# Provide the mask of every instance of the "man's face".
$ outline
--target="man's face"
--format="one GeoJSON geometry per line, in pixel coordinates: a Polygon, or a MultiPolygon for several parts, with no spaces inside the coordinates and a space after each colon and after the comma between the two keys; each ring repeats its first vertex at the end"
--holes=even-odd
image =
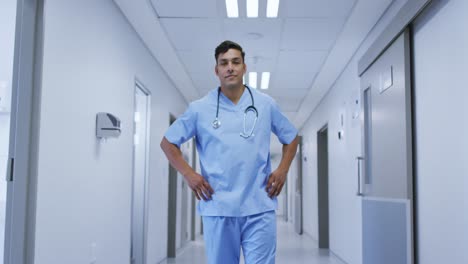
{"type": "Polygon", "coordinates": [[[243,76],[246,71],[246,66],[243,61],[241,51],[234,49],[230,49],[225,53],[220,53],[217,60],[217,64],[215,68],[215,72],[219,79],[222,86],[229,89],[237,87],[242,85],[243,76]]]}

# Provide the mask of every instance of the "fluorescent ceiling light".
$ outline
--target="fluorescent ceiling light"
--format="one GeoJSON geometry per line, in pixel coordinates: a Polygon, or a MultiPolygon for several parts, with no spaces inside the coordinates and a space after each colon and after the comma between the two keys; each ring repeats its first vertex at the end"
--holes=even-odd
{"type": "Polygon", "coordinates": [[[247,0],[247,17],[258,17],[259,2],[258,1],[260,0],[247,0]]]}
{"type": "Polygon", "coordinates": [[[257,87],[257,73],[255,72],[249,72],[249,86],[252,88],[256,89],[257,87]]]}
{"type": "Polygon", "coordinates": [[[268,89],[269,85],[270,76],[270,72],[263,72],[261,78],[261,89],[268,89]]]}
{"type": "Polygon", "coordinates": [[[227,15],[229,18],[238,17],[239,17],[238,4],[237,0],[226,0],[226,3],[227,15]]]}
{"type": "Polygon", "coordinates": [[[267,14],[266,16],[270,18],[276,18],[278,16],[279,4],[279,0],[268,0],[267,5],[267,14]]]}

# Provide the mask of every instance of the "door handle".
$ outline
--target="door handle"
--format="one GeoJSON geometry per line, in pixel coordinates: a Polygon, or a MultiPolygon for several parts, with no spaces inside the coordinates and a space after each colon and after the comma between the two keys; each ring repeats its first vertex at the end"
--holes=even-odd
{"type": "Polygon", "coordinates": [[[362,186],[361,163],[364,159],[364,157],[362,157],[358,156],[357,158],[356,156],[357,162],[357,178],[358,186],[357,195],[360,196],[364,196],[364,194],[362,190],[362,186]]]}
{"type": "Polygon", "coordinates": [[[6,180],[7,182],[11,182],[13,181],[14,167],[14,158],[8,158],[7,170],[6,175],[6,180]]]}

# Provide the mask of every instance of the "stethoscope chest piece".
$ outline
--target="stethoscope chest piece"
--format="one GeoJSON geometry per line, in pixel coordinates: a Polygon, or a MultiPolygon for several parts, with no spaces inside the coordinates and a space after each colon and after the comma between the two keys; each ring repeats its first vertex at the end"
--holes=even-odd
{"type": "Polygon", "coordinates": [[[212,123],[212,125],[214,129],[218,129],[221,125],[221,123],[217,117],[212,123]]]}

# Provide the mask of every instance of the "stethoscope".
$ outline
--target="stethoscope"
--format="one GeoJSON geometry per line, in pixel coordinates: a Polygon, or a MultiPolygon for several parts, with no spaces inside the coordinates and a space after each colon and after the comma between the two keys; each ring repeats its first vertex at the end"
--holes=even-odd
{"type": "MultiPolygon", "coordinates": [[[[245,85],[244,84],[245,87],[248,91],[250,95],[252,104],[245,109],[244,112],[244,121],[243,132],[240,133],[240,136],[244,138],[248,138],[254,136],[253,132],[258,118],[258,112],[254,105],[254,99],[251,91],[249,87],[245,85]],[[246,120],[247,114],[250,110],[252,112],[256,115],[255,116],[254,122],[251,130],[247,134],[246,127],[246,120]]],[[[216,116],[214,122],[213,120],[212,125],[214,129],[218,129],[221,125],[221,123],[219,119],[218,120],[219,112],[219,100],[221,92],[221,88],[220,87],[218,88],[217,105],[216,116]]]]}

